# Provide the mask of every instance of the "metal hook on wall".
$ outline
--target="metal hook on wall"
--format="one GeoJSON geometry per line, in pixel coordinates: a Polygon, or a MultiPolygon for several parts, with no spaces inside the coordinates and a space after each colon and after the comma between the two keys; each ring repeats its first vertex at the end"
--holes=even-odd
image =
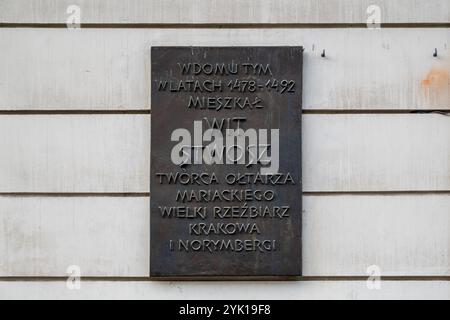
{"type": "Polygon", "coordinates": [[[322,56],[323,58],[326,57],[325,50],[324,48],[321,54],[321,58],[322,56]]]}
{"type": "Polygon", "coordinates": [[[435,48],[433,55],[433,57],[437,57],[438,56],[437,52],[437,48],[435,48]]]}

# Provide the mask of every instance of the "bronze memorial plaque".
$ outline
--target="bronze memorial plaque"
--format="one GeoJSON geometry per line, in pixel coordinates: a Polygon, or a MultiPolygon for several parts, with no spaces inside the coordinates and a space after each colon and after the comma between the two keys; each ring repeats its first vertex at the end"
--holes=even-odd
{"type": "Polygon", "coordinates": [[[151,231],[150,276],[156,279],[184,278],[237,279],[269,278],[280,279],[301,275],[301,218],[302,214],[301,151],[302,47],[153,47],[151,53],[152,92],[151,101],[151,213],[150,217],[151,231]]]}

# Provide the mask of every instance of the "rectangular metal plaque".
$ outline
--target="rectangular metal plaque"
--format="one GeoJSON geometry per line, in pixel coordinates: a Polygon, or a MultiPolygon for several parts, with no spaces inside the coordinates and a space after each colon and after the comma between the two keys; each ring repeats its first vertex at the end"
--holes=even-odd
{"type": "Polygon", "coordinates": [[[234,277],[246,279],[271,277],[280,278],[301,275],[301,195],[301,114],[302,92],[302,47],[153,47],[151,54],[152,89],[151,104],[151,234],[150,275],[154,278],[221,278],[234,277]]]}

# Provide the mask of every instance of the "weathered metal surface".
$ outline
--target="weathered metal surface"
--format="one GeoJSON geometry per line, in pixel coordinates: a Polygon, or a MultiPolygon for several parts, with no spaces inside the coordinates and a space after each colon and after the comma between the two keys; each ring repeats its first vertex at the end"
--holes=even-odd
{"type": "Polygon", "coordinates": [[[152,277],[291,276],[301,275],[301,139],[302,47],[153,47],[152,52],[151,200],[151,247],[150,272],[152,277]]]}

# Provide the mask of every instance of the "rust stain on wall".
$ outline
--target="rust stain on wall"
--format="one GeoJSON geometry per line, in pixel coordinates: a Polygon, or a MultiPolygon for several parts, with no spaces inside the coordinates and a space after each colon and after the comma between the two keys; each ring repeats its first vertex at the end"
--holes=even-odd
{"type": "Polygon", "coordinates": [[[449,80],[449,73],[448,69],[432,68],[428,73],[421,83],[424,90],[427,95],[431,92],[439,94],[448,90],[449,80]]]}

